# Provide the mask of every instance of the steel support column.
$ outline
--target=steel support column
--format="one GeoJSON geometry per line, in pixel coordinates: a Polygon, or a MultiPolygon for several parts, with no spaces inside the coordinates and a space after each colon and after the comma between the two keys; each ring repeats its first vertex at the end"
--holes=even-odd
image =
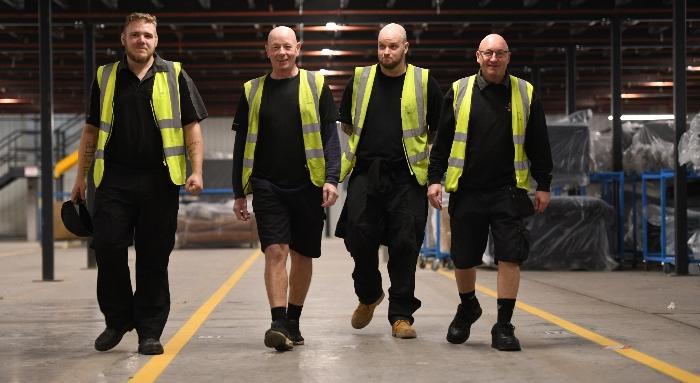
{"type": "Polygon", "coordinates": [[[567,115],[576,112],[576,48],[573,44],[566,47],[566,111],[567,115]]]}
{"type": "Polygon", "coordinates": [[[52,143],[53,111],[52,69],[51,12],[52,0],[39,1],[40,56],[41,130],[41,231],[42,253],[42,281],[54,281],[54,254],[53,231],[53,216],[52,143]]]}
{"type": "Polygon", "coordinates": [[[621,116],[621,58],[621,38],[620,19],[616,17],[611,19],[610,27],[611,37],[611,104],[612,126],[612,149],[613,171],[623,171],[622,156],[622,139],[621,116]]]}
{"type": "Polygon", "coordinates": [[[682,135],[686,129],[687,100],[686,45],[686,0],[673,0],[673,50],[674,82],[673,94],[675,125],[675,133],[674,158],[675,168],[674,191],[676,273],[680,275],[688,275],[687,223],[687,202],[686,167],[680,165],[678,159],[678,144],[682,135]]]}
{"type": "MultiPolygon", "coordinates": [[[[84,71],[85,75],[84,80],[84,96],[86,107],[85,106],[86,115],[89,113],[92,83],[95,75],[95,50],[94,25],[92,21],[86,20],[84,24],[84,71]]],[[[86,195],[88,210],[92,216],[94,213],[94,199],[95,187],[92,172],[92,165],[87,175],[87,186],[86,195]]],[[[89,238],[87,248],[87,269],[93,269],[97,267],[94,249],[90,247],[91,238],[89,238]]]]}

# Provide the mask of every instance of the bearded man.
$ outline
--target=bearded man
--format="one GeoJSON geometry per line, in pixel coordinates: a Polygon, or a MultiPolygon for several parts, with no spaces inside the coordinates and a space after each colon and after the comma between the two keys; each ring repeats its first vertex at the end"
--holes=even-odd
{"type": "Polygon", "coordinates": [[[352,316],[351,325],[357,329],[367,326],[372,319],[374,310],[384,298],[381,275],[378,269],[378,249],[381,244],[387,245],[389,254],[388,271],[390,279],[388,316],[394,338],[416,338],[413,314],[422,304],[414,295],[416,262],[423,239],[427,213],[426,191],[428,160],[428,139],[437,129],[442,98],[442,93],[436,80],[429,75],[429,70],[407,64],[406,57],[409,47],[405,29],[399,24],[390,24],[382,28],[378,37],[378,64],[356,69],[345,90],[340,108],[340,119],[343,131],[349,136],[341,158],[341,180],[350,174],[347,197],[335,234],[342,238],[355,263],[352,275],[359,303],[352,316]]]}

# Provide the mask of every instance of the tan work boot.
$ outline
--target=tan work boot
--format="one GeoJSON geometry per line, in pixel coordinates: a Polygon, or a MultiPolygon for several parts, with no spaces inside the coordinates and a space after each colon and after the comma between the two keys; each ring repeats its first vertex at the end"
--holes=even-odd
{"type": "Polygon", "coordinates": [[[417,334],[415,330],[411,325],[409,321],[401,319],[402,320],[396,320],[392,325],[392,336],[397,338],[408,339],[416,338],[417,334]]]}
{"type": "Polygon", "coordinates": [[[385,296],[383,291],[381,295],[374,303],[367,305],[368,304],[359,303],[357,307],[353,313],[351,320],[351,324],[353,328],[358,329],[364,328],[369,324],[373,317],[373,313],[376,307],[381,303],[385,296]]]}

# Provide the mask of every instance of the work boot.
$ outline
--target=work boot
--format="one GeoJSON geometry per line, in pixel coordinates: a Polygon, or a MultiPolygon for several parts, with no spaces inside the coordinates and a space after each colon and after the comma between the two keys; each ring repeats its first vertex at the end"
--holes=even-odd
{"type": "Polygon", "coordinates": [[[276,320],[271,323],[271,328],[265,332],[264,341],[265,346],[272,348],[274,348],[278,351],[287,351],[293,349],[293,342],[290,338],[290,334],[285,325],[286,320],[280,319],[282,320],[276,320]]]}
{"type": "Polygon", "coordinates": [[[113,348],[120,343],[125,333],[130,331],[133,329],[133,325],[128,325],[120,329],[107,328],[95,339],[94,346],[97,351],[107,351],[113,348]]]}
{"type": "Polygon", "coordinates": [[[304,345],[304,339],[300,333],[299,324],[299,320],[290,320],[288,319],[285,326],[288,331],[290,339],[292,340],[294,346],[300,345],[304,345]]]}
{"type": "Polygon", "coordinates": [[[417,335],[415,329],[413,328],[408,320],[401,319],[393,322],[392,327],[392,336],[397,338],[408,339],[416,338],[417,335]]]}
{"type": "Polygon", "coordinates": [[[477,301],[476,306],[468,310],[463,304],[459,304],[454,318],[449,326],[446,338],[448,342],[455,344],[460,344],[465,342],[470,337],[470,328],[473,323],[477,321],[482,314],[482,310],[477,301]]]}
{"type": "Polygon", "coordinates": [[[373,303],[368,305],[360,302],[354,312],[351,319],[351,323],[352,327],[356,329],[360,329],[365,327],[369,324],[373,317],[373,313],[376,307],[381,303],[385,296],[383,291],[380,297],[373,303]]]}
{"type": "Polygon", "coordinates": [[[152,338],[146,338],[139,341],[138,353],[144,355],[158,355],[163,354],[164,350],[162,345],[158,339],[152,338]]]}
{"type": "Polygon", "coordinates": [[[491,347],[495,348],[500,351],[520,351],[521,349],[519,341],[514,334],[514,326],[510,323],[502,324],[496,323],[493,327],[491,331],[492,337],[492,342],[491,347]]]}

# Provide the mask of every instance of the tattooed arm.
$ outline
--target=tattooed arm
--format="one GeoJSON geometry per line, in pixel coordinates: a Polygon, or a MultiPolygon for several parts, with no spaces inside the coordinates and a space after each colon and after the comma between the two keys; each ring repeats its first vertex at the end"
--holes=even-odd
{"type": "Polygon", "coordinates": [[[192,174],[189,176],[185,185],[185,190],[193,195],[197,195],[203,188],[202,167],[204,147],[200,124],[195,121],[185,126],[184,128],[185,143],[192,170],[192,174]]]}
{"type": "Polygon", "coordinates": [[[80,142],[79,151],[78,166],[76,178],[71,194],[71,199],[76,202],[79,199],[85,201],[86,177],[94,159],[97,144],[98,134],[98,128],[89,124],[86,124],[82,133],[80,142]]]}

